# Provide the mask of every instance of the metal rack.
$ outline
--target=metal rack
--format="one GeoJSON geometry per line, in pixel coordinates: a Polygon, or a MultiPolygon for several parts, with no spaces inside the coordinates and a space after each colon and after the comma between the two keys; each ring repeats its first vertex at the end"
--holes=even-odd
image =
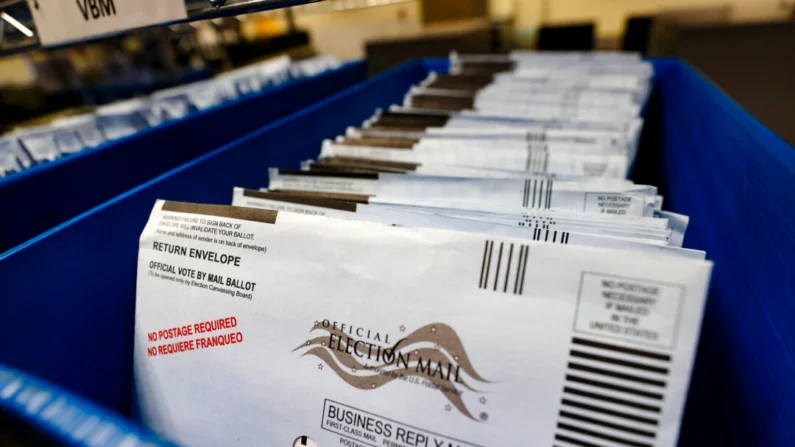
{"type": "Polygon", "coordinates": [[[320,3],[303,5],[295,8],[295,15],[335,12],[364,9],[399,4],[411,2],[413,0],[326,0],[320,3]]]}
{"type": "MultiPolygon", "coordinates": [[[[43,47],[34,20],[31,8],[39,8],[39,0],[0,0],[0,56],[26,51],[43,47]]],[[[158,26],[237,15],[319,2],[323,0],[184,0],[187,14],[185,19],[156,24],[151,26],[158,26]]],[[[99,36],[93,36],[81,41],[86,41],[128,31],[128,29],[122,29],[116,32],[99,36]]]]}

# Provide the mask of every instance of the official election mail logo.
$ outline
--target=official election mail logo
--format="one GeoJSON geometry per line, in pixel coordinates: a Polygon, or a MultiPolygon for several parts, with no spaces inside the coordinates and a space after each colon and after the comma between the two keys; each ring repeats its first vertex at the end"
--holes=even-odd
{"type": "MultiPolygon", "coordinates": [[[[455,408],[468,418],[476,420],[462,398],[464,390],[481,393],[469,384],[473,382],[490,383],[476,371],[457,333],[448,325],[441,323],[430,324],[417,329],[390,346],[390,334],[325,319],[315,322],[309,333],[319,333],[292,351],[303,351],[302,356],[314,356],[322,360],[317,369],[329,368],[350,386],[363,390],[374,390],[398,380],[417,385],[429,390],[441,392],[449,402],[446,406],[447,411],[455,408]]],[[[401,333],[405,331],[405,326],[400,326],[401,333]]]]}

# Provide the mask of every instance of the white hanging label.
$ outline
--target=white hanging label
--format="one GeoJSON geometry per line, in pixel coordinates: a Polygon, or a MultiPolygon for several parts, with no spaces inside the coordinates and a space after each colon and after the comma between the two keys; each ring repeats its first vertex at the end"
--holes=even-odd
{"type": "Polygon", "coordinates": [[[187,18],[187,13],[184,0],[76,0],[72,1],[54,0],[27,0],[39,34],[41,45],[52,45],[75,41],[125,30],[170,22],[187,18]]]}

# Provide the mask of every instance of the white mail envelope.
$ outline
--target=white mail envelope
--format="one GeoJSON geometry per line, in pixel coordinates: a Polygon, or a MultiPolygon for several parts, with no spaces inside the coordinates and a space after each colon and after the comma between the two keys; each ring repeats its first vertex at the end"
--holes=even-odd
{"type": "Polygon", "coordinates": [[[623,445],[636,446],[672,446],[676,444],[711,270],[710,262],[657,255],[548,244],[462,232],[386,225],[248,208],[157,201],[140,241],[135,328],[135,376],[143,421],[164,437],[191,446],[463,447],[623,445]]]}

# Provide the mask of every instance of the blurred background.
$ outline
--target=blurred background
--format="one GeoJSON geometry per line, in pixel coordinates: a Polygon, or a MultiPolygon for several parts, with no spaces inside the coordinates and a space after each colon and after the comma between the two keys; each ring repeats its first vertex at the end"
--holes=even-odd
{"type": "Polygon", "coordinates": [[[56,49],[28,51],[0,57],[0,135],[23,126],[43,125],[58,117],[84,113],[97,106],[212,77],[220,73],[284,54],[298,60],[318,54],[332,55],[342,62],[366,57],[370,74],[376,74],[411,58],[429,56],[447,57],[452,49],[462,53],[496,53],[519,49],[562,50],[634,50],[649,56],[674,56],[683,58],[699,69],[762,121],[790,142],[795,144],[795,128],[789,106],[795,101],[795,0],[328,0],[317,3],[272,11],[136,31],[121,36],[56,49]]]}

